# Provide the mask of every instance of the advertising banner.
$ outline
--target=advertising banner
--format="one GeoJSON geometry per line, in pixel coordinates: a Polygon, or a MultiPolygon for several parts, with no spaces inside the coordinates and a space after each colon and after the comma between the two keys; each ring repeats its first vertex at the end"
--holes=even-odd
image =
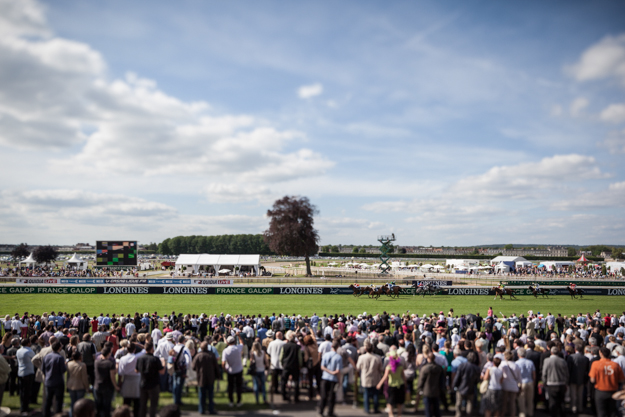
{"type": "Polygon", "coordinates": [[[231,279],[194,279],[193,278],[192,283],[196,285],[233,285],[235,280],[231,279]]]}
{"type": "Polygon", "coordinates": [[[16,281],[17,284],[58,284],[59,282],[58,278],[17,278],[16,281]]]}
{"type": "MultiPolygon", "coordinates": [[[[520,286],[527,286],[537,282],[542,286],[563,286],[565,287],[569,285],[571,281],[562,280],[556,281],[544,281],[538,280],[534,281],[530,280],[519,281],[515,280],[507,281],[507,285],[520,286]]],[[[603,287],[620,286],[625,286],[625,281],[575,281],[575,285],[584,287],[589,286],[599,286],[603,287]]]]}
{"type": "Polygon", "coordinates": [[[0,287],[0,294],[97,294],[97,287],[74,287],[56,286],[52,287],[46,286],[15,286],[4,286],[0,287]]]}
{"type": "Polygon", "coordinates": [[[419,285],[422,282],[425,286],[428,282],[429,283],[440,286],[451,286],[453,285],[453,281],[433,280],[414,280],[410,283],[413,285],[415,284],[419,285]]]}

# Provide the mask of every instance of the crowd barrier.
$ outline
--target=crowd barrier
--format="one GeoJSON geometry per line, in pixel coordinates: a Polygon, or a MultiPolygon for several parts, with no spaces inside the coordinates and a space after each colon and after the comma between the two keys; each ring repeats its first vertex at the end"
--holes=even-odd
{"type": "MultiPolygon", "coordinates": [[[[253,295],[352,295],[353,291],[347,287],[310,287],[300,286],[262,287],[238,287],[230,286],[226,287],[206,286],[149,286],[135,285],[111,286],[107,285],[97,286],[53,286],[33,285],[29,286],[5,285],[0,287],[0,294],[77,294],[81,295],[94,294],[109,294],[126,295],[149,294],[218,295],[248,294],[253,295]]],[[[494,291],[487,287],[450,287],[441,289],[437,294],[441,295],[460,296],[495,295],[494,291]]],[[[620,296],[625,295],[625,288],[583,288],[585,295],[610,296],[620,296]]],[[[567,288],[549,288],[549,295],[569,295],[567,288]]],[[[515,295],[532,295],[531,291],[526,288],[511,288],[515,295]]],[[[403,287],[399,295],[414,295],[414,287],[403,287]]]]}

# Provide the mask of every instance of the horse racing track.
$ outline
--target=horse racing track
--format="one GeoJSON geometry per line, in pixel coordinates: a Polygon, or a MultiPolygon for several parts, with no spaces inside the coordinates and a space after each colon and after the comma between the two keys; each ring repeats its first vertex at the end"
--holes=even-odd
{"type": "Polygon", "coordinates": [[[572,299],[565,288],[550,288],[551,295],[535,298],[527,288],[514,288],[515,298],[494,299],[494,293],[490,287],[458,287],[444,288],[437,295],[416,296],[412,294],[415,289],[403,287],[398,297],[381,296],[377,299],[364,295],[356,297],[348,287],[251,287],[143,286],[31,286],[6,285],[0,287],[0,315],[29,312],[36,314],[61,310],[69,313],[84,312],[91,315],[102,313],[114,314],[157,311],[160,315],[169,314],[173,311],[194,314],[218,314],[222,312],[231,314],[268,315],[276,313],[309,315],[338,314],[375,314],[384,311],[397,314],[409,311],[421,315],[448,311],[453,308],[455,314],[480,313],[484,315],[489,307],[504,314],[527,314],[528,310],[566,315],[590,312],[600,309],[604,313],[621,313],[625,308],[624,298],[625,290],[620,288],[583,288],[586,292],[583,298],[572,299]]]}

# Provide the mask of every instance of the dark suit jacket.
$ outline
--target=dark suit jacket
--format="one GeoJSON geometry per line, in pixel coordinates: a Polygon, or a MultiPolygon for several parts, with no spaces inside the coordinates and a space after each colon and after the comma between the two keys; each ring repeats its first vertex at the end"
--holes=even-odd
{"type": "Polygon", "coordinates": [[[569,383],[578,385],[586,383],[589,379],[590,362],[588,358],[581,353],[577,352],[576,353],[568,356],[567,359],[567,363],[569,371],[569,383]]]}
{"type": "Polygon", "coordinates": [[[480,370],[478,366],[474,364],[469,362],[465,362],[459,366],[454,378],[453,387],[457,389],[462,395],[472,395],[475,391],[476,386],[479,381],[480,377],[480,370]]]}
{"type": "Polygon", "coordinates": [[[218,377],[218,365],[216,357],[212,351],[204,352],[204,351],[197,354],[192,363],[192,368],[197,374],[197,382],[200,387],[212,386],[218,377]]]}

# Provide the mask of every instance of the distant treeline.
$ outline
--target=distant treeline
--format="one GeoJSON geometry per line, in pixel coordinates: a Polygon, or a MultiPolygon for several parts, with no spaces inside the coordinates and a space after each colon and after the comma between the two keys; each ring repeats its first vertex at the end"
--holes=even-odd
{"type": "Polygon", "coordinates": [[[166,255],[193,254],[252,254],[269,255],[273,253],[264,241],[262,235],[240,234],[242,235],[194,236],[179,236],[166,239],[158,245],[158,253],[166,255]]]}

